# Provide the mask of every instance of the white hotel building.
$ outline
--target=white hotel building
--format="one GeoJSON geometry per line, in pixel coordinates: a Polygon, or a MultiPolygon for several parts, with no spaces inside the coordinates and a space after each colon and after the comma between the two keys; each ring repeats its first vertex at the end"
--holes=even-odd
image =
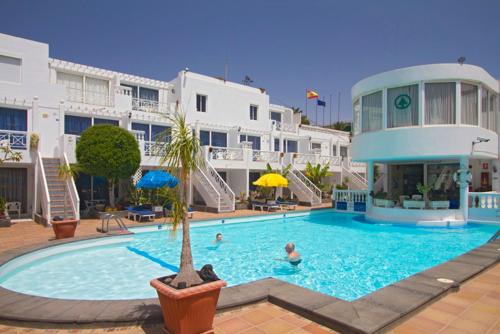
{"type": "Polygon", "coordinates": [[[192,203],[217,211],[232,211],[235,207],[235,197],[243,192],[248,195],[253,188],[252,183],[265,169],[268,162],[277,170],[290,163],[294,166],[289,176],[290,189],[300,201],[315,205],[321,203],[321,192],[305,178],[302,172],[307,162],[329,164],[332,173],[331,184],[338,183],[347,176],[351,188],[366,188],[365,165],[351,162],[349,133],[300,124],[300,114],[294,114],[290,108],[272,104],[265,90],[183,70],[171,81],[160,81],[50,58],[48,44],[0,34],[0,142],[22,153],[21,162],[3,164],[0,168],[0,195],[10,202],[20,202],[23,216],[42,215],[45,219],[61,213],[64,208],[61,192],[65,188],[69,191],[72,209],[77,217],[88,201],[107,199],[107,186],[104,179],[81,174],[75,181],[63,182],[57,179],[56,167],[60,164],[75,163],[75,144],[82,131],[95,124],[109,123],[129,130],[136,136],[142,153],[141,171],[160,167],[154,148],[156,136],[169,127],[168,115],[176,111],[184,112],[189,123],[201,140],[207,162],[206,167],[192,175],[192,203]],[[33,134],[39,135],[39,145],[31,145],[33,134]]]}
{"type": "Polygon", "coordinates": [[[500,129],[499,104],[499,81],[479,67],[465,64],[434,64],[397,69],[372,76],[355,84],[352,89],[354,125],[354,135],[352,141],[352,158],[367,163],[368,194],[356,192],[338,197],[339,201],[356,202],[366,202],[366,218],[376,220],[409,221],[432,225],[461,224],[468,219],[495,220],[500,216],[500,170],[498,133],[500,129]],[[423,201],[417,188],[418,182],[430,188],[427,201],[423,201]]]}

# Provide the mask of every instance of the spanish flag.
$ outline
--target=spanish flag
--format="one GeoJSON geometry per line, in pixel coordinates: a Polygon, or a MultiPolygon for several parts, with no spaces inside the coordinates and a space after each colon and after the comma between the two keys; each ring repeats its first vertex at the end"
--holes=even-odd
{"type": "Polygon", "coordinates": [[[306,93],[307,99],[314,99],[319,97],[319,94],[312,90],[307,90],[306,93]]]}

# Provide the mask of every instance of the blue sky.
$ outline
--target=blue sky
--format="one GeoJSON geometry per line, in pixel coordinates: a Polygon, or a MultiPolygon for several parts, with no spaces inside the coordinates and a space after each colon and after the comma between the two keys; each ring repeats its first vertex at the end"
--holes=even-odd
{"type": "Polygon", "coordinates": [[[499,25],[500,1],[491,0],[459,1],[404,0],[350,1],[275,1],[269,0],[233,1],[132,1],[126,0],[48,1],[0,0],[0,32],[49,43],[51,57],[163,80],[172,80],[180,70],[188,66],[193,72],[222,77],[226,58],[229,65],[229,80],[239,82],[248,74],[254,81],[253,86],[267,88],[272,102],[305,108],[305,88],[314,88],[329,102],[329,95],[333,94],[333,114],[337,115],[337,94],[341,91],[341,119],[351,120],[350,91],[353,84],[367,76],[390,69],[426,63],[455,62],[459,56],[466,56],[466,62],[484,67],[493,77],[500,78],[500,48],[499,25]]]}

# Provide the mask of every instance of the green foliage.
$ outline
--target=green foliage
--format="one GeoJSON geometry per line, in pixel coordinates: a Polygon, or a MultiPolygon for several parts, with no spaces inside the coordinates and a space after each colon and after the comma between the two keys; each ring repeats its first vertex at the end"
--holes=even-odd
{"type": "Polygon", "coordinates": [[[333,125],[333,129],[337,130],[342,131],[350,132],[352,127],[350,122],[338,121],[340,122],[335,122],[333,125]]]}
{"type": "Polygon", "coordinates": [[[266,174],[273,173],[283,175],[281,176],[286,177],[289,173],[292,167],[292,164],[288,164],[288,165],[282,168],[282,170],[273,170],[270,164],[268,162],[266,165],[266,174]]]}
{"type": "Polygon", "coordinates": [[[323,189],[325,186],[322,182],[324,178],[329,176],[333,174],[329,171],[329,164],[325,164],[324,166],[321,166],[321,164],[316,164],[318,165],[314,166],[309,162],[307,162],[306,166],[305,175],[312,183],[318,187],[318,188],[323,189]]]}
{"type": "Polygon", "coordinates": [[[19,162],[22,158],[22,156],[21,152],[13,151],[9,145],[0,145],[0,165],[1,165],[6,162],[19,162]]]}
{"type": "Polygon", "coordinates": [[[417,186],[417,191],[421,194],[425,196],[428,193],[432,190],[433,186],[434,185],[430,184],[425,185],[421,183],[418,183],[417,186]]]}
{"type": "Polygon", "coordinates": [[[125,129],[116,126],[103,124],[90,127],[83,132],[76,148],[76,155],[79,167],[87,174],[104,177],[109,180],[115,181],[119,179],[124,179],[133,175],[139,167],[141,158],[139,147],[135,137],[125,129]]]}
{"type": "Polygon", "coordinates": [[[0,197],[0,214],[3,214],[6,207],[6,199],[4,197],[0,197]]]}
{"type": "Polygon", "coordinates": [[[306,125],[310,125],[310,120],[306,117],[308,116],[302,115],[301,116],[301,124],[306,125]]]}
{"type": "Polygon", "coordinates": [[[381,191],[377,192],[374,196],[374,198],[379,199],[388,199],[388,195],[387,192],[381,191]]]}
{"type": "Polygon", "coordinates": [[[109,190],[110,205],[114,208],[115,204],[114,188],[116,183],[119,179],[125,179],[131,177],[140,166],[141,156],[138,144],[134,136],[126,130],[116,126],[103,124],[90,127],[83,132],[76,147],[76,155],[79,167],[81,171],[89,175],[105,177],[110,185],[109,190]]]}

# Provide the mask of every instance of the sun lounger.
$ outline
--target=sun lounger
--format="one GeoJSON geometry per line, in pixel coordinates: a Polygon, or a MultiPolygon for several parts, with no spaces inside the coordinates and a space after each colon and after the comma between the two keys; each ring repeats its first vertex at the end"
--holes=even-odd
{"type": "Polygon", "coordinates": [[[297,204],[293,202],[281,200],[278,199],[276,202],[276,204],[280,206],[281,209],[286,210],[295,210],[297,206],[297,204]]]}
{"type": "Polygon", "coordinates": [[[271,204],[259,202],[252,202],[251,205],[252,205],[252,209],[255,210],[258,208],[262,211],[266,211],[265,210],[269,211],[276,210],[280,209],[280,206],[276,204],[271,204]]]}
{"type": "Polygon", "coordinates": [[[144,217],[151,221],[155,219],[155,215],[156,215],[154,211],[149,210],[142,206],[139,206],[135,207],[127,207],[128,215],[128,219],[131,219],[135,221],[139,221],[140,222],[144,217]]]}

